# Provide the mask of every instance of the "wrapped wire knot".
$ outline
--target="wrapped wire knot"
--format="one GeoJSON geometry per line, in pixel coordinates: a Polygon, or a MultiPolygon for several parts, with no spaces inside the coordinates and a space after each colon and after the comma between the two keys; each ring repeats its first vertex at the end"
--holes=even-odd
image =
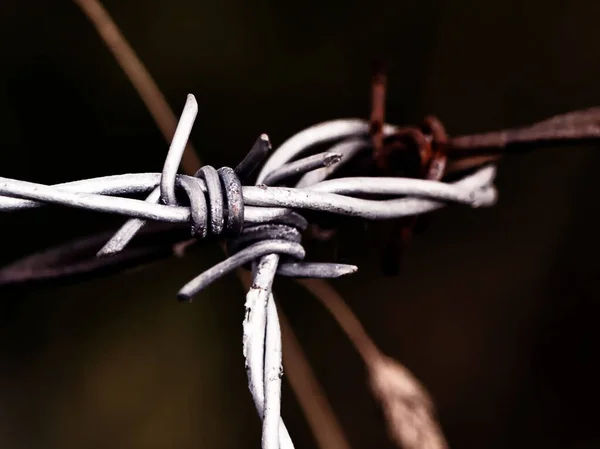
{"type": "MultiPolygon", "coordinates": [[[[308,221],[301,215],[293,211],[291,214],[268,223],[255,225],[247,225],[237,237],[229,240],[227,244],[227,255],[233,255],[260,242],[275,240],[288,242],[289,246],[297,248],[297,252],[283,253],[285,256],[278,265],[277,274],[290,277],[309,278],[334,278],[356,272],[357,267],[353,265],[330,263],[314,263],[300,262],[305,256],[300,256],[302,248],[302,233],[308,228],[308,221]],[[292,261],[289,259],[297,259],[292,261]]],[[[250,268],[247,264],[245,268],[250,268]]]]}
{"type": "Polygon", "coordinates": [[[244,224],[244,203],[242,193],[242,185],[234,170],[228,167],[223,167],[217,170],[210,166],[205,166],[197,171],[194,178],[186,177],[177,178],[178,183],[189,199],[190,207],[190,220],[192,237],[205,238],[209,232],[211,236],[218,236],[222,234],[235,235],[240,233],[244,224]],[[208,199],[208,204],[201,184],[197,179],[203,179],[208,199]]]}
{"type": "MultiPolygon", "coordinates": [[[[292,244],[301,246],[302,232],[307,228],[307,221],[300,214],[294,213],[289,216],[264,224],[251,225],[244,227],[240,234],[236,237],[228,240],[226,245],[227,255],[232,256],[249,247],[257,243],[268,240],[277,240],[286,241],[292,244]]],[[[246,264],[244,268],[250,268],[246,264]]]]}
{"type": "MultiPolygon", "coordinates": [[[[302,263],[306,253],[301,243],[302,232],[306,230],[308,223],[305,218],[296,212],[263,223],[243,225],[243,216],[244,204],[242,195],[241,184],[234,171],[226,168],[216,171],[211,167],[204,167],[196,173],[205,181],[209,200],[212,207],[209,215],[213,234],[218,235],[223,229],[223,216],[227,217],[227,230],[230,234],[226,242],[227,259],[200,274],[180,289],[177,296],[180,301],[189,301],[194,295],[225,274],[239,267],[250,269],[250,262],[256,262],[265,255],[274,254],[281,256],[281,261],[278,265],[277,274],[293,277],[334,278],[356,272],[357,267],[353,265],[330,263],[302,263]],[[221,175],[220,182],[234,184],[233,191],[224,193],[218,187],[216,174],[221,175]],[[219,201],[224,195],[227,199],[227,207],[223,208],[219,201]],[[242,223],[238,229],[237,223],[242,223]]],[[[198,215],[196,219],[192,218],[192,229],[204,230],[207,219],[206,208],[202,194],[193,199],[190,194],[191,217],[198,215]]]]}
{"type": "MultiPolygon", "coordinates": [[[[202,273],[181,288],[177,296],[179,300],[190,300],[193,296],[219,278],[241,266],[246,266],[268,254],[278,254],[286,257],[276,272],[287,276],[332,278],[356,272],[357,266],[339,264],[297,263],[305,258],[305,251],[301,243],[301,232],[307,228],[307,221],[297,213],[289,211],[270,217],[265,215],[255,224],[245,225],[245,199],[242,185],[263,162],[271,148],[268,136],[262,133],[249,152],[236,168],[223,167],[218,170],[211,166],[202,166],[193,177],[176,174],[196,114],[197,102],[190,94],[167,155],[160,179],[160,186],[155,188],[145,201],[154,203],[161,202],[169,206],[180,206],[176,193],[177,187],[184,193],[189,204],[189,219],[192,237],[199,238],[226,236],[229,258],[202,273]]],[[[272,184],[293,175],[332,165],[341,160],[341,154],[326,152],[287,164],[272,172],[263,184],[272,184]]],[[[99,252],[99,256],[114,254],[123,249],[146,222],[139,219],[130,219],[99,252]]],[[[262,207],[262,212],[269,209],[262,207]]]]}

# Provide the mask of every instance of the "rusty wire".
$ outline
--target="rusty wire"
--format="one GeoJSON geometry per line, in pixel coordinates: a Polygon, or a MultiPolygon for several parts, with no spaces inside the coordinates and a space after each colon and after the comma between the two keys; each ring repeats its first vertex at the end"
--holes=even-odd
{"type": "MultiPolygon", "coordinates": [[[[371,86],[371,112],[369,126],[372,149],[372,158],[380,175],[399,175],[439,181],[449,174],[460,172],[498,161],[505,154],[512,151],[536,149],[541,146],[584,144],[600,140],[600,107],[594,107],[555,116],[527,126],[479,134],[450,137],[440,119],[434,116],[426,116],[420,126],[391,127],[385,123],[385,108],[388,80],[383,65],[379,63],[375,65],[371,86]]],[[[385,274],[392,275],[398,274],[399,268],[398,259],[403,247],[409,240],[420,217],[412,216],[397,220],[384,250],[382,261],[382,269],[385,274]]]]}

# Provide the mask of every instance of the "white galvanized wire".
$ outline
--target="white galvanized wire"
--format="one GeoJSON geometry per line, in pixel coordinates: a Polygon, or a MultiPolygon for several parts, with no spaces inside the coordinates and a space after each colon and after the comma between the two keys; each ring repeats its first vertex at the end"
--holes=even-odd
{"type": "MultiPolygon", "coordinates": [[[[497,193],[493,185],[496,169],[490,165],[452,183],[402,178],[368,178],[364,177],[327,179],[341,166],[362,151],[371,148],[366,120],[345,119],[322,123],[306,129],[291,137],[272,153],[261,169],[255,186],[242,186],[231,170],[203,167],[194,177],[177,174],[177,170],[197,113],[197,104],[193,95],[189,95],[166,158],[162,173],[125,174],[64,183],[50,186],[0,177],[0,211],[14,211],[55,204],[126,216],[131,218],[113,237],[98,254],[104,256],[121,251],[148,220],[179,223],[205,222],[221,232],[223,226],[232,226],[232,211],[223,205],[217,190],[224,188],[226,200],[239,201],[241,209],[236,212],[241,225],[251,226],[271,223],[275,220],[292,217],[294,211],[311,210],[379,220],[426,213],[452,203],[477,207],[494,205],[497,193]],[[302,175],[295,188],[265,186],[297,174],[302,175]],[[313,146],[331,142],[331,148],[326,152],[298,159],[313,146]],[[190,200],[190,207],[178,204],[176,187],[184,188],[190,200]],[[119,197],[135,193],[148,193],[146,200],[119,197]],[[364,194],[387,197],[381,200],[357,198],[364,194]],[[230,185],[224,185],[225,179],[230,179],[230,185]]],[[[215,279],[245,263],[253,262],[252,285],[246,296],[246,315],[243,322],[243,348],[250,391],[263,425],[262,448],[267,449],[290,449],[295,446],[281,417],[281,378],[283,373],[280,325],[272,291],[275,274],[339,276],[356,271],[356,267],[349,265],[293,263],[281,259],[284,255],[302,261],[305,251],[299,243],[275,237],[249,246],[196,278],[179,292],[182,297],[188,298],[215,279]]],[[[262,135],[254,152],[265,151],[268,138],[262,135]]],[[[392,125],[384,125],[384,134],[389,134],[398,129],[392,125]]]]}

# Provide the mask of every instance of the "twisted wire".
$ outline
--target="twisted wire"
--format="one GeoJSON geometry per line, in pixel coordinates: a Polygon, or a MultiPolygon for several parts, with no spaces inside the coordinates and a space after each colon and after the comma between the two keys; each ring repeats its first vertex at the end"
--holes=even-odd
{"type": "MultiPolygon", "coordinates": [[[[495,167],[486,166],[452,183],[421,179],[360,177],[328,179],[342,166],[362,151],[372,148],[368,122],[356,119],[345,119],[322,123],[304,130],[287,140],[273,153],[267,135],[260,135],[249,152],[236,168],[203,166],[193,177],[176,173],[197,113],[197,104],[193,95],[189,94],[161,173],[124,174],[58,184],[50,186],[0,177],[0,211],[15,211],[53,204],[121,215],[129,218],[97,254],[100,258],[118,255],[149,221],[187,224],[194,239],[225,237],[228,257],[184,285],[177,295],[180,300],[190,300],[201,290],[227,273],[242,266],[253,269],[252,284],[246,296],[246,315],[244,319],[243,352],[246,360],[249,388],[263,424],[263,449],[293,448],[293,443],[280,415],[282,364],[280,328],[272,290],[275,275],[333,278],[356,272],[357,266],[331,263],[304,262],[306,252],[302,244],[302,234],[308,223],[300,212],[308,210],[378,220],[423,214],[453,203],[477,207],[494,205],[497,193],[494,187],[495,167]],[[316,146],[325,143],[333,145],[327,151],[298,158],[316,146]],[[244,185],[261,165],[255,186],[244,185]],[[294,187],[276,186],[295,177],[300,177],[294,187]],[[132,199],[126,195],[147,193],[145,200],[132,199]],[[364,196],[386,198],[365,200],[364,196]]],[[[394,125],[383,124],[383,135],[391,135],[399,130],[394,125]]]]}

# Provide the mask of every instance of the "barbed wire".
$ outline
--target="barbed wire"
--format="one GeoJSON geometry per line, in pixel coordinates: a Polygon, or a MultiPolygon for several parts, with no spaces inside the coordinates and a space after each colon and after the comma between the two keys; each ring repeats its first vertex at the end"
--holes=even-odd
{"type": "MultiPolygon", "coordinates": [[[[98,257],[111,257],[123,250],[148,222],[178,223],[189,227],[192,238],[223,237],[226,241],[228,258],[194,278],[179,290],[178,299],[191,300],[200,291],[222,276],[241,266],[252,266],[252,284],[246,295],[246,313],[243,323],[243,348],[250,391],[263,425],[262,447],[266,449],[294,447],[280,414],[282,363],[281,334],[272,289],[275,275],[312,278],[333,278],[353,273],[358,269],[353,265],[304,261],[305,253],[301,240],[308,223],[301,213],[313,211],[372,220],[384,220],[427,213],[450,204],[461,204],[476,208],[495,204],[497,193],[493,183],[496,171],[495,166],[484,166],[452,183],[410,178],[380,177],[354,177],[327,179],[359,153],[371,147],[368,122],[356,119],[335,120],[310,127],[290,138],[272,153],[268,137],[262,134],[237,168],[203,166],[194,176],[178,175],[177,170],[197,113],[197,104],[194,96],[189,94],[161,173],[124,174],[50,185],[0,178],[0,211],[9,212],[51,205],[59,205],[124,216],[130,218],[108,241],[98,253],[98,257]],[[298,158],[310,149],[322,144],[332,144],[328,151],[298,158]],[[276,186],[298,175],[301,179],[292,187],[276,186]],[[261,165],[255,185],[243,185],[261,165]],[[145,201],[127,196],[148,193],[145,201]]],[[[5,276],[17,278],[32,266],[16,264],[3,270],[5,276]]],[[[383,125],[383,135],[392,135],[399,129],[391,125],[383,125]]]]}

